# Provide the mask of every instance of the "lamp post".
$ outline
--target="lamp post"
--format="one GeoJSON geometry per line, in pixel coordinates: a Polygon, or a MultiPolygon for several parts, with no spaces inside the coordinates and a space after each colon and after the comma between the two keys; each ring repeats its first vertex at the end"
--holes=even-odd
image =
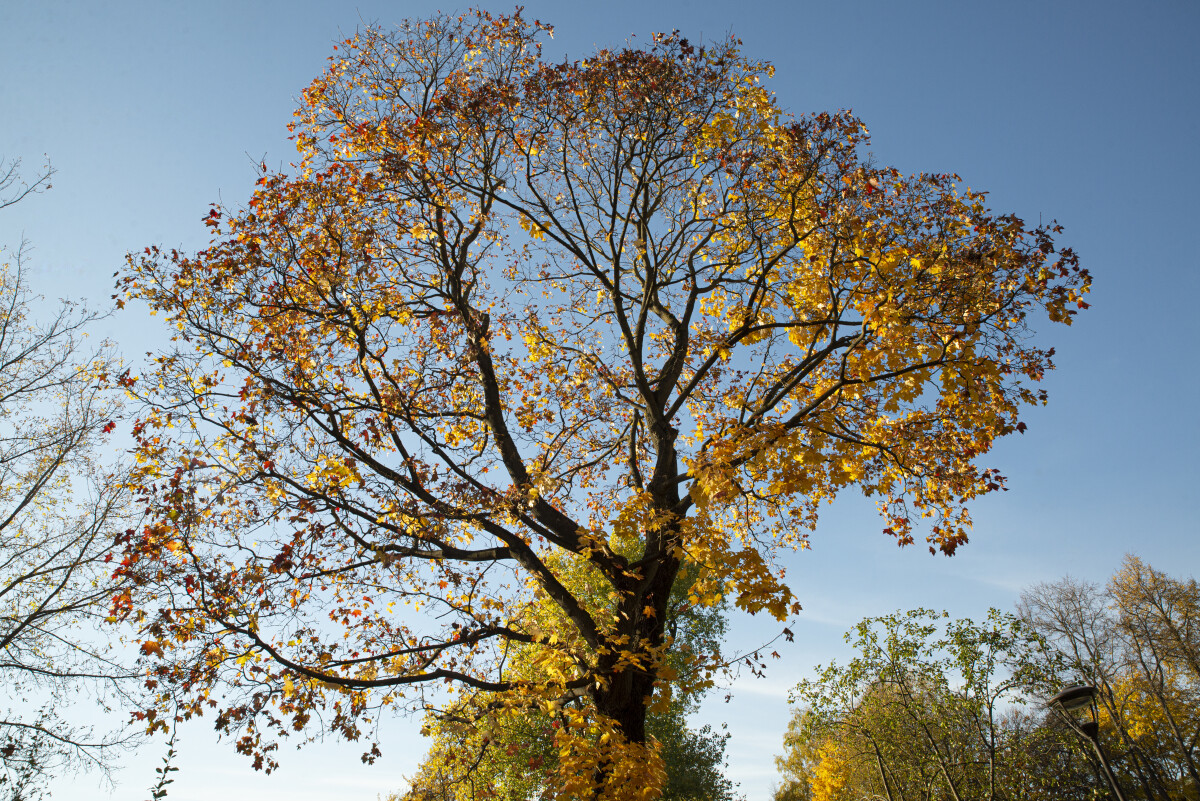
{"type": "Polygon", "coordinates": [[[1099,730],[1095,700],[1095,688],[1090,685],[1075,685],[1063,689],[1045,703],[1046,707],[1057,711],[1064,720],[1077,732],[1084,735],[1091,744],[1100,761],[1109,785],[1118,801],[1127,801],[1118,783],[1105,754],[1099,743],[1098,734],[1099,730]],[[1078,715],[1085,707],[1088,711],[1089,719],[1083,721],[1078,715]]]}

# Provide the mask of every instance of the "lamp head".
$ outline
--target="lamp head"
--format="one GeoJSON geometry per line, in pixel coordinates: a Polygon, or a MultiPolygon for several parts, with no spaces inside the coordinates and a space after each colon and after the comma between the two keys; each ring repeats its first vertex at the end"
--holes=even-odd
{"type": "Polygon", "coordinates": [[[1058,704],[1065,712],[1072,713],[1091,705],[1096,689],[1090,685],[1075,685],[1064,689],[1048,700],[1045,705],[1048,709],[1058,704]]]}

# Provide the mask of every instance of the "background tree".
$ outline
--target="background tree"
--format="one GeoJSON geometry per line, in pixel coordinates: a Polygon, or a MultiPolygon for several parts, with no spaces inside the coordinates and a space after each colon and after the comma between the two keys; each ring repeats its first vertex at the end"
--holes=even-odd
{"type": "Polygon", "coordinates": [[[1015,617],[992,610],[985,622],[944,621],[946,616],[922,609],[906,613],[864,620],[847,636],[857,655],[844,666],[833,664],[798,685],[793,698],[804,706],[795,714],[780,763],[790,784],[807,780],[813,799],[946,799],[1089,798],[1094,785],[1086,775],[1081,783],[1076,771],[1048,774],[1047,764],[1065,763],[1062,752],[1074,756],[1073,734],[1046,724],[1040,711],[1032,715],[1019,709],[1027,687],[1043,679],[1047,663],[1040,638],[1015,617]]]}
{"type": "MultiPolygon", "coordinates": [[[[430,731],[435,743],[405,792],[394,796],[397,801],[460,801],[467,798],[538,799],[551,797],[563,780],[563,767],[556,744],[556,735],[571,719],[535,711],[484,721],[476,717],[457,719],[440,717],[430,731]]],[[[664,776],[661,796],[668,801],[732,801],[737,797],[733,783],[724,776],[726,736],[707,725],[695,730],[687,725],[687,706],[673,703],[667,710],[648,714],[647,733],[660,745],[664,776]]]]}
{"type": "Polygon", "coordinates": [[[1062,666],[1040,691],[1048,696],[1064,685],[1080,680],[1095,686],[1101,715],[1101,743],[1111,755],[1118,779],[1131,797],[1150,799],[1200,798],[1197,764],[1200,735],[1200,673],[1197,669],[1197,612],[1200,608],[1200,592],[1194,579],[1176,580],[1129,555],[1105,587],[1068,578],[1053,583],[1036,585],[1021,595],[1020,613],[1054,648],[1062,666]]]}
{"type": "Polygon", "coordinates": [[[849,635],[858,655],[845,666],[833,665],[797,687],[796,699],[807,705],[795,713],[778,762],[783,782],[776,795],[781,799],[952,798],[1092,799],[1107,792],[1107,783],[1090,748],[1061,718],[1043,709],[1044,700],[1066,685],[1083,680],[1097,688],[1101,740],[1127,797],[1142,799],[1195,799],[1199,796],[1194,767],[1200,738],[1196,623],[1200,594],[1194,579],[1175,579],[1129,555],[1105,587],[1069,579],[1033,587],[1021,595],[1022,621],[993,612],[985,623],[940,624],[939,617],[925,610],[865,620],[849,635]]]}
{"type": "MultiPolygon", "coordinates": [[[[96,316],[65,301],[44,315],[26,283],[27,246],[0,253],[0,460],[0,692],[7,708],[0,710],[0,796],[26,800],[39,797],[42,783],[66,767],[105,765],[111,749],[121,742],[119,735],[94,735],[87,727],[73,724],[63,712],[67,705],[77,706],[80,691],[88,687],[103,700],[130,674],[102,644],[112,636],[97,637],[92,624],[106,616],[114,586],[110,578],[114,527],[120,523],[124,496],[120,479],[96,460],[96,449],[117,410],[112,394],[103,389],[103,376],[115,370],[115,359],[109,346],[88,347],[84,331],[96,316]]],[[[0,209],[49,186],[49,167],[31,183],[21,182],[15,161],[0,167],[0,209]]]]}
{"type": "MultiPolygon", "coordinates": [[[[559,710],[548,713],[535,710],[486,718],[457,715],[454,710],[436,710],[427,715],[427,728],[435,743],[404,794],[395,794],[395,801],[463,801],[483,797],[515,800],[548,798],[566,779],[555,742],[557,733],[570,725],[572,717],[559,710]]],[[[735,801],[734,784],[724,777],[726,736],[706,726],[694,731],[686,721],[697,708],[708,682],[691,677],[683,684],[688,689],[649,710],[646,732],[660,745],[665,776],[662,797],[666,801],[735,801]]],[[[724,604],[714,608],[693,607],[681,596],[672,599],[667,627],[674,648],[665,657],[668,669],[680,674],[694,668],[689,654],[719,652],[727,625],[724,604]]],[[[512,672],[519,674],[525,665],[518,652],[512,659],[512,672]]],[[[583,699],[568,699],[564,704],[578,708],[583,699]]]]}
{"type": "Polygon", "coordinates": [[[838,794],[848,785],[852,787],[869,788],[873,783],[870,777],[861,775],[861,771],[870,767],[869,759],[858,760],[856,764],[838,757],[843,744],[837,741],[835,733],[807,709],[796,709],[785,734],[783,754],[774,758],[782,781],[774,789],[773,797],[778,801],[811,801],[819,795],[829,796],[838,794]],[[835,763],[839,764],[838,776],[830,782],[830,769],[835,763]],[[856,768],[859,775],[848,775],[856,768]]]}
{"type": "MultiPolygon", "coordinates": [[[[700,49],[676,35],[562,64],[540,59],[541,23],[479,13],[407,23],[394,33],[368,29],[342,44],[328,71],[308,88],[294,131],[302,157],[293,175],[264,173],[246,209],[212,209],[213,245],[195,256],[153,250],[131,260],[123,285],[179,328],[178,344],[140,385],[149,407],[135,427],[149,522],[127,538],[123,574],[135,586],[114,611],[139,618],[158,677],[186,695],[185,716],[217,705],[217,724],[267,768],[274,738],[317,724],[353,739],[368,735],[381,706],[408,703],[480,718],[507,710],[564,710],[572,722],[557,738],[565,793],[657,794],[663,762],[646,730],[647,713],[678,680],[668,669],[667,605],[675,589],[699,607],[728,598],[740,609],[784,618],[795,602],[773,559],[778,549],[802,545],[822,503],[853,485],[879,500],[890,534],[912,543],[914,518],[930,517],[929,548],[951,553],[967,539],[966,502],[1003,484],[1000,475],[976,463],[998,437],[1021,430],[1020,406],[1044,399],[1035,387],[1053,354],[1030,344],[1030,325],[1043,317],[1067,323],[1091,281],[1050,230],[987,211],[981,194],[957,191],[952,175],[909,176],[870,164],[863,124],[846,114],[788,118],[761,85],[771,68],[742,57],[734,39],[700,49]],[[510,656],[520,649],[530,677],[505,675],[510,656]],[[593,586],[584,597],[569,591],[567,574],[593,586]]],[[[690,676],[716,666],[713,654],[699,653],[690,676]]]]}

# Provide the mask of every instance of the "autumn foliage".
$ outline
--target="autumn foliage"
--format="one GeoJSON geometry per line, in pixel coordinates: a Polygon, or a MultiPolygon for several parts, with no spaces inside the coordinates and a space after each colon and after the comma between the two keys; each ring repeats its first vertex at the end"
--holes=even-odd
{"type": "Polygon", "coordinates": [[[1004,479],[978,462],[997,438],[1021,429],[1019,408],[1045,399],[1036,387],[1053,355],[1030,341],[1031,321],[1070,322],[1091,280],[1048,230],[987,211],[982,194],[958,189],[953,175],[905,175],[866,159],[867,129],[849,113],[790,118],[763,85],[772,68],[742,57],[735,39],[700,48],[675,35],[561,64],[541,59],[545,24],[479,13],[407,23],[395,32],[368,29],[341,44],[326,73],[307,89],[293,129],[301,160],[285,175],[265,170],[245,208],[211,210],[212,246],[194,255],[153,249],[132,258],[122,285],[178,327],[177,346],[134,386],[148,404],[135,429],[147,525],[128,534],[122,571],[142,588],[115,601],[118,613],[139,618],[157,681],[183,695],[187,716],[214,708],[218,724],[268,768],[275,737],[320,728],[367,739],[382,706],[409,706],[469,721],[538,709],[558,720],[559,796],[655,797],[662,762],[645,729],[646,709],[706,683],[722,659],[711,649],[668,663],[670,617],[729,598],[741,609],[784,618],[795,605],[775,554],[805,544],[822,503],[853,486],[877,500],[889,532],[905,544],[921,536],[949,555],[967,539],[967,501],[1000,487],[1004,479]]]}

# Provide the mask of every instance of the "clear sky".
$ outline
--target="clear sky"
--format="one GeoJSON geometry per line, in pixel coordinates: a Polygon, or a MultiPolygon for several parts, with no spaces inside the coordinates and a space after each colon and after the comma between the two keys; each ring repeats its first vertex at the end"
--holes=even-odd
{"type": "MultiPolygon", "coordinates": [[[[847,496],[834,507],[812,539],[814,549],[789,559],[789,576],[805,609],[766,679],[738,681],[730,704],[718,693],[702,712],[706,720],[730,724],[730,773],[751,801],[766,797],[787,718],[786,691],[815,664],[843,654],[840,633],[864,616],[923,605],[976,616],[992,605],[1009,608],[1024,585],[1066,574],[1102,582],[1128,551],[1171,573],[1195,575],[1200,562],[1197,521],[1198,268],[1200,81],[1200,6],[1192,2],[744,2],[531,2],[525,13],[557,26],[547,55],[583,57],[593,48],[676,28],[696,42],[738,34],[748,55],[777,65],[771,88],[792,113],[852,108],[871,128],[876,159],[908,171],[958,172],[969,186],[990,191],[992,208],[1059,222],[1095,278],[1092,306],[1072,328],[1050,331],[1060,368],[1047,379],[1051,405],[1028,414],[1029,431],[998,445],[990,462],[1009,478],[1010,491],[976,504],[973,542],[952,559],[896,548],[866,500],[847,496]]],[[[23,233],[35,247],[35,284],[48,296],[86,297],[105,305],[125,252],[154,244],[195,249],[207,239],[200,221],[213,200],[237,205],[249,196],[256,162],[285,166],[294,157],[284,130],[301,89],[320,72],[333,42],[366,22],[389,24],[439,8],[431,2],[94,2],[0,2],[0,158],[20,157],[31,174],[46,153],[57,170],[53,190],[0,216],[0,242],[14,244],[23,233]]],[[[424,749],[412,722],[389,725],[381,765],[363,767],[357,749],[320,744],[284,757],[280,773],[264,779],[202,724],[183,731],[173,801],[225,798],[367,801],[399,786],[424,749]]],[[[155,321],[127,310],[108,329],[131,359],[165,339],[155,321]]],[[[163,746],[157,742],[124,773],[117,799],[144,792],[163,746]]],[[[738,617],[732,623],[735,645],[751,646],[779,631],[773,622],[738,617]]],[[[60,784],[60,799],[103,797],[90,777],[60,784]]]]}

